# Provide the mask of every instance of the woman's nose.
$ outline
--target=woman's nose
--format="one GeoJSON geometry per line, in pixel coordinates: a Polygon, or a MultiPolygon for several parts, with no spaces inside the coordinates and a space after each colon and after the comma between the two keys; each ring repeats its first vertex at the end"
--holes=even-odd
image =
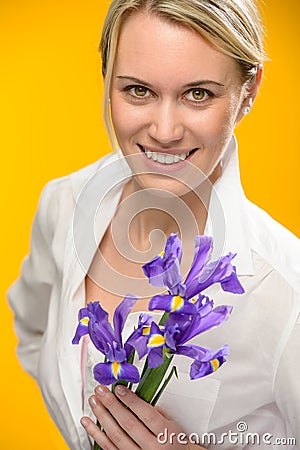
{"type": "Polygon", "coordinates": [[[151,138],[152,138],[162,145],[166,145],[175,142],[179,141],[183,138],[184,134],[184,127],[182,119],[182,111],[179,112],[180,106],[176,105],[172,105],[169,103],[157,104],[152,113],[151,121],[149,125],[148,131],[151,138]]]}

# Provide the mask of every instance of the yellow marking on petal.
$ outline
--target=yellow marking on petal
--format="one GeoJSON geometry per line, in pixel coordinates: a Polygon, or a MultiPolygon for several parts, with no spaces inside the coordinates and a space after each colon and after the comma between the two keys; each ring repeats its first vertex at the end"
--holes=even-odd
{"type": "Polygon", "coordinates": [[[114,361],[111,365],[113,375],[117,380],[120,371],[121,369],[121,364],[116,361],[114,361]]]}
{"type": "Polygon", "coordinates": [[[90,320],[89,317],[83,317],[80,321],[81,324],[85,326],[88,326],[89,320],[90,320]]]}
{"type": "Polygon", "coordinates": [[[159,255],[162,259],[164,257],[165,251],[163,251],[159,253],[159,255]]]}
{"type": "Polygon", "coordinates": [[[215,359],[210,361],[213,371],[215,371],[219,368],[220,364],[218,359],[215,359]]]}
{"type": "Polygon", "coordinates": [[[192,298],[188,301],[191,302],[193,304],[195,304],[197,301],[197,297],[196,296],[192,298]]]}
{"type": "Polygon", "coordinates": [[[150,331],[150,326],[145,326],[142,331],[142,335],[149,335],[150,331]]]}
{"type": "Polygon", "coordinates": [[[163,335],[157,334],[153,334],[155,335],[152,335],[148,342],[147,346],[150,347],[158,347],[163,345],[166,341],[166,340],[163,335]]]}
{"type": "Polygon", "coordinates": [[[172,299],[171,308],[171,312],[173,312],[181,309],[184,304],[184,299],[180,296],[174,296],[172,299]]]}

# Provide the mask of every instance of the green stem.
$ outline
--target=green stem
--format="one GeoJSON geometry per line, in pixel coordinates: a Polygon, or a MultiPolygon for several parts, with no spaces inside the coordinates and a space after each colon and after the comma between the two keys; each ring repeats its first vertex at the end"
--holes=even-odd
{"type": "Polygon", "coordinates": [[[164,325],[168,317],[169,317],[169,313],[168,312],[164,312],[159,322],[159,325],[164,325]]]}
{"type": "Polygon", "coordinates": [[[160,397],[174,374],[175,374],[176,378],[178,378],[177,370],[176,366],[173,366],[168,376],[165,380],[159,391],[157,393],[151,402],[151,405],[155,406],[160,397]]]}
{"type": "Polygon", "coordinates": [[[95,442],[94,441],[94,445],[93,450],[102,450],[100,446],[95,442]]]}
{"type": "Polygon", "coordinates": [[[174,355],[169,356],[165,355],[163,363],[159,367],[151,368],[147,367],[143,375],[135,392],[138,396],[147,402],[151,403],[165,375],[167,370],[171,363],[174,355]]]}

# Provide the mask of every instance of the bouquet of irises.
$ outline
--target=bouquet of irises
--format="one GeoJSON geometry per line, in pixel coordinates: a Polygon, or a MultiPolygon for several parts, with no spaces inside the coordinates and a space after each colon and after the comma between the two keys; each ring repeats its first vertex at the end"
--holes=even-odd
{"type": "MultiPolygon", "coordinates": [[[[232,307],[224,305],[214,307],[213,300],[201,293],[212,284],[219,283],[224,291],[239,294],[245,292],[237,277],[235,268],[230,261],[237,255],[230,253],[210,263],[212,248],[212,238],[205,236],[196,236],[193,262],[184,282],[180,270],[182,251],[181,243],[177,234],[171,234],[167,240],[165,250],[142,268],[152,286],[167,288],[168,293],[153,296],[149,302],[148,311],[159,310],[163,311],[160,321],[156,323],[151,314],[141,313],[136,327],[124,343],[122,337],[122,332],[127,318],[138,298],[128,294],[114,311],[113,324],[109,323],[108,314],[98,301],[88,303],[85,308],[80,309],[78,319],[79,321],[72,344],[78,344],[82,336],[88,334],[93,344],[105,357],[104,362],[100,362],[94,366],[94,376],[96,381],[104,385],[112,385],[112,392],[117,384],[124,384],[132,389],[135,384],[135,394],[154,406],[173,375],[177,376],[176,367],[171,365],[174,355],[183,355],[192,359],[189,376],[191,380],[206,376],[215,371],[224,363],[229,352],[227,343],[217,351],[188,342],[195,337],[204,332],[223,323],[231,313],[232,307]],[[146,357],[141,375],[134,363],[136,353],[139,359],[146,357]]],[[[95,444],[95,449],[100,448],[95,444]]]]}

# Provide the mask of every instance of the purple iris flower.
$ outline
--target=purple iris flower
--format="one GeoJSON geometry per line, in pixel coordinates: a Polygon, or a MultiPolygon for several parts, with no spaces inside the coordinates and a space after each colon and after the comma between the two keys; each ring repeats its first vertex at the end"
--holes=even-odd
{"type": "Polygon", "coordinates": [[[237,255],[230,253],[213,262],[209,262],[212,250],[212,238],[207,236],[195,236],[195,244],[194,259],[190,270],[183,284],[180,272],[180,265],[182,252],[180,240],[177,234],[171,234],[167,241],[165,250],[162,254],[143,266],[144,272],[152,285],[162,287],[167,287],[169,294],[163,295],[155,295],[150,301],[149,306],[149,310],[163,310],[167,312],[180,312],[186,314],[195,314],[197,311],[197,304],[202,300],[203,296],[201,292],[213,284],[219,282],[223,290],[237,294],[243,294],[244,290],[239,281],[236,274],[236,268],[231,264],[231,260],[237,255]]]}
{"type": "Polygon", "coordinates": [[[139,317],[138,326],[129,337],[127,341],[127,344],[132,346],[137,352],[140,359],[147,353],[147,344],[150,331],[153,320],[152,316],[144,313],[141,313],[139,317]]]}
{"type": "Polygon", "coordinates": [[[113,327],[108,320],[108,313],[101,307],[99,302],[92,302],[88,303],[87,307],[80,309],[78,316],[79,323],[77,327],[72,343],[77,345],[83,335],[88,334],[96,348],[105,355],[107,362],[99,363],[94,367],[94,377],[100,383],[106,385],[110,385],[121,379],[134,383],[138,382],[140,378],[138,370],[134,365],[127,362],[129,356],[132,350],[132,346],[126,341],[123,345],[122,338],[122,332],[129,313],[136,302],[138,298],[131,296],[126,296],[116,309],[113,318],[113,327]]]}
{"type": "Polygon", "coordinates": [[[151,261],[142,267],[145,274],[149,279],[150,283],[154,286],[161,287],[167,286],[170,290],[176,287],[181,282],[180,265],[182,254],[181,243],[177,234],[172,233],[167,240],[164,252],[163,251],[151,261]]]}
{"type": "Polygon", "coordinates": [[[219,306],[213,309],[213,303],[209,298],[205,297],[196,314],[190,315],[179,313],[171,313],[167,319],[164,327],[159,327],[153,322],[151,326],[147,347],[148,355],[148,366],[152,368],[160,366],[164,359],[164,354],[179,354],[187,356],[194,360],[191,366],[190,373],[190,378],[195,379],[207,375],[216,370],[225,362],[225,357],[228,353],[228,347],[226,344],[216,352],[206,348],[193,344],[187,344],[191,339],[205,331],[221,324],[228,318],[232,310],[232,306],[219,306]]]}
{"type": "Polygon", "coordinates": [[[199,359],[195,359],[191,366],[190,371],[190,376],[191,380],[200,378],[210,374],[214,372],[226,361],[225,356],[229,355],[229,350],[226,344],[216,352],[209,351],[201,360],[199,359]]]}

